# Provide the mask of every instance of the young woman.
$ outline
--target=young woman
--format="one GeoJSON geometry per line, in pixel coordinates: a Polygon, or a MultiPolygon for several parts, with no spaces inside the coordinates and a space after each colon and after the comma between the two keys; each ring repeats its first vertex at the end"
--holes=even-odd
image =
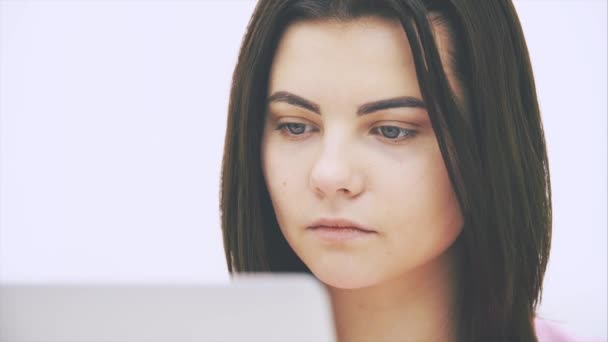
{"type": "Polygon", "coordinates": [[[332,302],[339,341],[536,341],[535,312],[548,259],[551,234],[551,193],[545,142],[527,48],[513,4],[506,0],[259,0],[242,45],[232,84],[222,174],[221,209],[226,256],[230,272],[308,272],[327,286],[332,302]]]}

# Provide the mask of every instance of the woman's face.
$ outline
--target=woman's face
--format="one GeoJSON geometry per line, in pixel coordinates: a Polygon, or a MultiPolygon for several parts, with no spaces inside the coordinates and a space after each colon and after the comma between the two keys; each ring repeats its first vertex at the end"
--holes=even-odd
{"type": "Polygon", "coordinates": [[[269,100],[262,145],[262,163],[265,180],[280,229],[291,247],[320,281],[337,288],[360,288],[384,282],[406,274],[442,255],[452,244],[461,231],[463,220],[427,112],[423,105],[412,56],[407,38],[399,23],[378,18],[363,18],[344,23],[325,21],[304,21],[291,24],[282,36],[272,65],[269,84],[269,100]],[[323,230],[310,228],[316,220],[323,219],[348,219],[375,231],[348,239],[333,238],[323,234],[323,230]]]}

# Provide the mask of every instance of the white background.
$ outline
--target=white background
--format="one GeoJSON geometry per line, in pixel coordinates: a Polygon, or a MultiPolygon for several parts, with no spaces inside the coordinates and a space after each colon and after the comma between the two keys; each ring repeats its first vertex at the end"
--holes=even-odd
{"type": "MultiPolygon", "coordinates": [[[[173,282],[204,283],[227,280],[219,222],[219,179],[230,81],[240,43],[255,3],[251,1],[0,1],[0,282],[122,282],[173,282]]],[[[540,313],[583,336],[607,337],[607,140],[607,43],[606,1],[515,1],[529,46],[547,138],[554,198],[554,239],[540,313]]]]}

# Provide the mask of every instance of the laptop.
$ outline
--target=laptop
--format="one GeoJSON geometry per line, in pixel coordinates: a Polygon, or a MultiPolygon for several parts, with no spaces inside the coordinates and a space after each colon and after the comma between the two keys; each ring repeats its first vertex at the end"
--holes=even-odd
{"type": "Polygon", "coordinates": [[[158,342],[235,341],[254,342],[323,341],[336,342],[332,312],[327,292],[320,282],[312,276],[303,274],[252,274],[239,276],[224,284],[194,285],[0,285],[0,342],[158,342]]]}

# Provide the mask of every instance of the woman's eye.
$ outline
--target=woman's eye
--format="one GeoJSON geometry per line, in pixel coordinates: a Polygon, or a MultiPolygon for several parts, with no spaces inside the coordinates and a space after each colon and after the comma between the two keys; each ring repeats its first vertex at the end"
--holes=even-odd
{"type": "Polygon", "coordinates": [[[277,129],[282,131],[289,135],[296,136],[303,135],[303,134],[311,131],[313,126],[302,123],[281,123],[277,128],[277,129]],[[306,128],[308,127],[309,129],[306,128]]]}
{"type": "MultiPolygon", "coordinates": [[[[384,125],[386,126],[378,126],[373,128],[372,130],[382,135],[386,139],[392,142],[397,142],[415,136],[417,131],[400,127],[384,125]]],[[[314,126],[302,123],[290,122],[288,123],[283,123],[278,125],[277,129],[287,136],[294,137],[303,136],[304,134],[315,130],[314,126]]]]}
{"type": "Polygon", "coordinates": [[[412,137],[416,135],[417,131],[409,129],[393,126],[378,126],[374,128],[375,131],[380,133],[385,138],[396,141],[406,139],[412,137]]]}

